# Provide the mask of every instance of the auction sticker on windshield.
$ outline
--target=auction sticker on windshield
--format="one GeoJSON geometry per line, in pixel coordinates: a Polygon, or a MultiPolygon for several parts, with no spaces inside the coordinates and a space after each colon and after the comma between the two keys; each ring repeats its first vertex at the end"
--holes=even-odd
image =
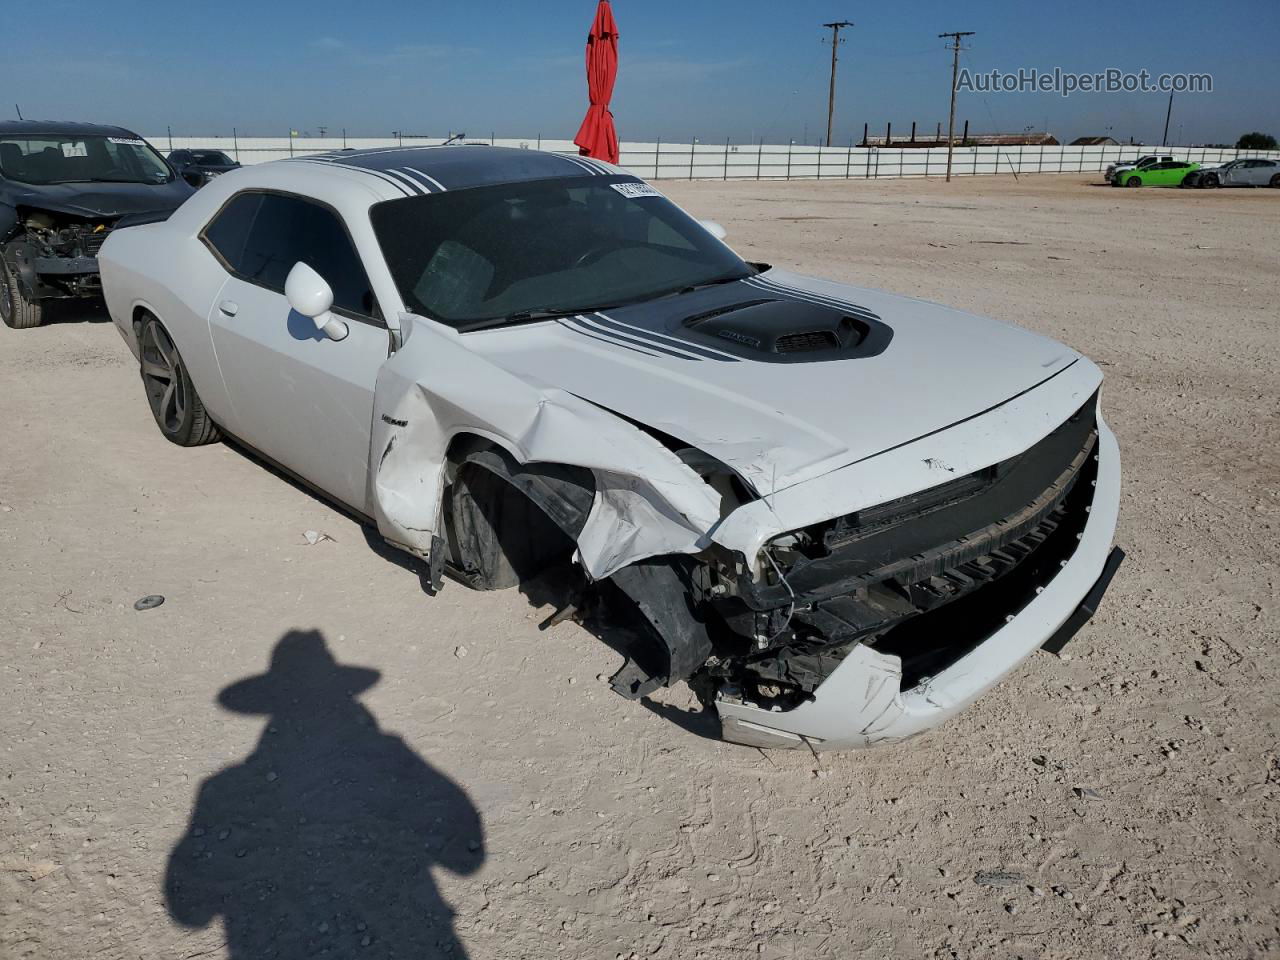
{"type": "Polygon", "coordinates": [[[119,144],[141,146],[145,144],[144,140],[140,139],[113,137],[109,137],[109,142],[119,144]]]}
{"type": "Polygon", "coordinates": [[[614,189],[626,197],[634,199],[648,197],[656,197],[661,195],[658,191],[647,183],[637,182],[624,182],[610,184],[614,189]]]}

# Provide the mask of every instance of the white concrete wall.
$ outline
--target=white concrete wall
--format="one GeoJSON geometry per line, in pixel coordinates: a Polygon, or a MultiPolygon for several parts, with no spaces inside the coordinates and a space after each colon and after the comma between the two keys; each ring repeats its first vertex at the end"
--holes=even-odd
{"type": "MultiPolygon", "coordinates": [[[[755,145],[624,142],[621,146],[621,165],[644,179],[776,179],[889,178],[945,175],[946,148],[825,148],[795,145],[755,145]]],[[[1098,172],[1113,162],[1152,152],[1209,165],[1240,157],[1267,157],[1280,160],[1280,152],[1141,146],[955,147],[953,155],[953,175],[1098,172]]],[[[441,143],[440,139],[390,138],[287,138],[170,137],[147,137],[161,151],[191,147],[217,148],[247,164],[335,150],[441,143]]],[[[496,145],[577,154],[577,148],[568,140],[474,138],[466,142],[491,142],[496,145]]]]}

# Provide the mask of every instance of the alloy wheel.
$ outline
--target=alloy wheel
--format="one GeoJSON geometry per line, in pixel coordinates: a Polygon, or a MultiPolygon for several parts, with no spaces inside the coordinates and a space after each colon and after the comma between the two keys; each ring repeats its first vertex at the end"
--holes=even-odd
{"type": "Polygon", "coordinates": [[[149,321],[144,328],[141,346],[141,366],[147,397],[157,423],[168,433],[178,433],[185,420],[187,400],[181,359],[166,331],[156,321],[149,321]]]}

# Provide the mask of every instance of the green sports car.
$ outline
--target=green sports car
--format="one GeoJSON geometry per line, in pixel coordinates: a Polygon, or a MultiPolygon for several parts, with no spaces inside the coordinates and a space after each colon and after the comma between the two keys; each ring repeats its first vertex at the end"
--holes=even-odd
{"type": "Polygon", "coordinates": [[[1136,187],[1145,186],[1180,186],[1188,175],[1199,169],[1200,164],[1180,161],[1164,161],[1139,169],[1129,170],[1118,173],[1113,181],[1114,186],[1136,187]]]}

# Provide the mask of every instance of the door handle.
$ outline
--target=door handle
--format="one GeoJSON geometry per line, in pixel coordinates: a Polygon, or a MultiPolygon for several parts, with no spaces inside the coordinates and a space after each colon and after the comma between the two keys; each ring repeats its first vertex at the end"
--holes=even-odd
{"type": "Polygon", "coordinates": [[[228,300],[224,300],[219,304],[218,308],[221,313],[229,317],[235,317],[238,311],[238,306],[234,301],[228,300]]]}

